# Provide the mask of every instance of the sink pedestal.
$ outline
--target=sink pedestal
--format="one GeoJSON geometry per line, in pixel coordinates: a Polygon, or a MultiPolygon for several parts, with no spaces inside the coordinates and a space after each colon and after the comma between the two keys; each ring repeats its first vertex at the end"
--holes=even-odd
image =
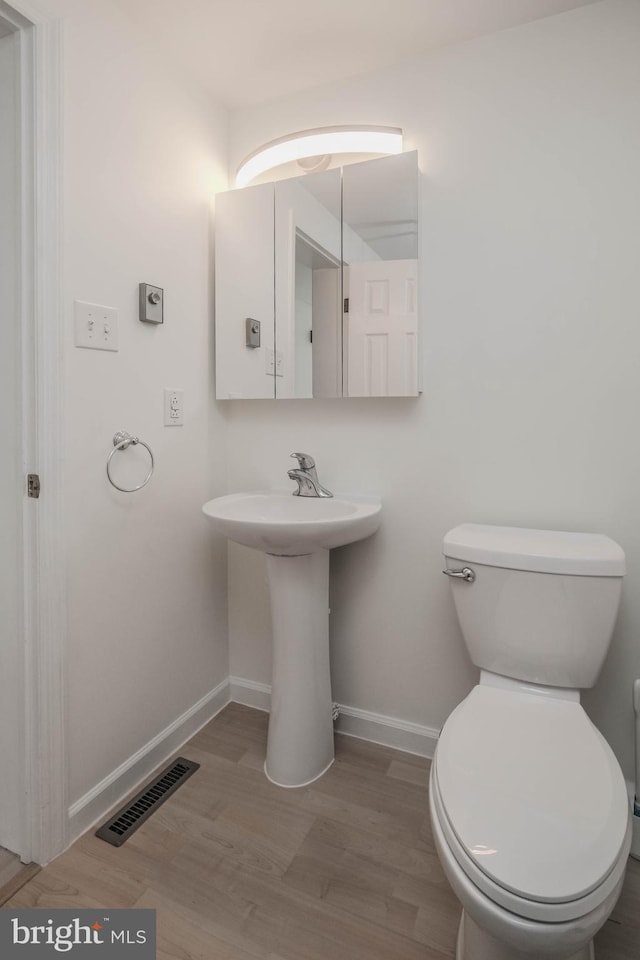
{"type": "Polygon", "coordinates": [[[287,787],[303,786],[319,778],[334,761],[334,749],[329,650],[329,549],[322,549],[310,554],[294,556],[267,555],[267,566],[270,589],[273,630],[272,692],[265,771],[268,778],[277,785],[287,787]]]}
{"type": "Polygon", "coordinates": [[[267,556],[273,627],[272,693],[265,772],[268,778],[282,787],[300,787],[314,781],[326,771],[334,759],[332,708],[329,656],[329,553],[331,549],[355,542],[373,534],[380,526],[381,502],[373,497],[336,496],[328,498],[294,496],[280,491],[257,491],[223,496],[209,501],[201,508],[220,533],[237,543],[265,552],[267,556]]]}

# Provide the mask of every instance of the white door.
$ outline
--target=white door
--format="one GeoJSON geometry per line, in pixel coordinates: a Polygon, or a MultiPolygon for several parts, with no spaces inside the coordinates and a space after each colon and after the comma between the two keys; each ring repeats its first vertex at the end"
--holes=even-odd
{"type": "Polygon", "coordinates": [[[65,769],[63,663],[65,624],[61,441],[62,403],[60,367],[61,343],[60,273],[61,85],[59,22],[34,13],[26,0],[0,1],[0,378],[3,400],[0,422],[0,764],[0,845],[18,853],[22,860],[45,864],[65,848],[68,822],[65,769]],[[26,497],[26,473],[38,471],[43,477],[44,496],[38,501],[26,497]]]}
{"type": "Polygon", "coordinates": [[[415,396],[418,392],[418,370],[417,259],[359,262],[345,268],[345,295],[349,302],[345,323],[347,330],[347,373],[345,396],[415,396]]]}
{"type": "Polygon", "coordinates": [[[20,853],[22,791],[23,787],[19,716],[23,702],[21,696],[23,671],[22,650],[22,516],[23,484],[21,464],[21,340],[19,269],[18,255],[20,230],[18,151],[19,107],[18,72],[19,34],[8,30],[0,18],[0,381],[2,385],[3,407],[0,419],[0,761],[4,773],[0,777],[0,846],[20,853]]]}

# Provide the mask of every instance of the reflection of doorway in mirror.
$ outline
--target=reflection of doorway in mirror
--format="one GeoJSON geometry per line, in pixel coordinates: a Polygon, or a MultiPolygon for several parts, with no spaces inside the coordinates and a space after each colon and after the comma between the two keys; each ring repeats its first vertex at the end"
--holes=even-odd
{"type": "Polygon", "coordinates": [[[352,264],[344,270],[345,297],[349,303],[348,312],[345,316],[347,351],[347,387],[345,394],[349,396],[414,396],[418,393],[417,308],[417,259],[374,261],[352,264]]]}
{"type": "Polygon", "coordinates": [[[313,269],[309,262],[310,258],[307,254],[307,243],[297,234],[296,241],[294,329],[294,397],[311,397],[313,393],[312,333],[313,291],[313,269]]]}
{"type": "Polygon", "coordinates": [[[340,376],[338,362],[341,352],[341,331],[339,323],[340,287],[340,264],[333,256],[301,231],[297,230],[295,242],[295,293],[294,396],[298,398],[305,397],[334,397],[339,395],[340,376]]]}
{"type": "Polygon", "coordinates": [[[337,347],[333,352],[333,388],[327,387],[325,373],[331,373],[330,367],[319,362],[319,355],[326,351],[326,340],[336,341],[336,328],[341,328],[340,303],[338,294],[331,298],[332,313],[327,309],[329,287],[337,291],[341,286],[341,245],[340,170],[329,170],[324,172],[275,184],[274,230],[275,242],[274,280],[275,308],[275,334],[280,362],[276,377],[276,398],[338,396],[336,385],[341,386],[341,378],[336,381],[336,365],[337,347]],[[320,278],[325,273],[335,275],[334,279],[323,282],[320,278]]]}

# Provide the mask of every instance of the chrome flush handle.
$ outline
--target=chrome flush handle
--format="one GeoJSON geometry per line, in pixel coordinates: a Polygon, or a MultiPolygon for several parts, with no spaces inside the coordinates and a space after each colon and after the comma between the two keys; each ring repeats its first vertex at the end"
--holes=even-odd
{"type": "Polygon", "coordinates": [[[465,581],[472,584],[476,578],[475,572],[469,567],[466,566],[461,569],[455,570],[446,569],[442,571],[445,575],[454,578],[462,579],[465,581]]]}

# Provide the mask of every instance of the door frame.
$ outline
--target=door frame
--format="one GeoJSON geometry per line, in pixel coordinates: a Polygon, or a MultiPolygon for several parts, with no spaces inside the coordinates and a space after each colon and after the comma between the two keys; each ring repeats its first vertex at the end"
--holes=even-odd
{"type": "Polygon", "coordinates": [[[19,855],[23,862],[47,863],[66,848],[68,833],[67,768],[65,744],[64,643],[66,632],[66,579],[63,518],[62,375],[61,204],[62,143],[61,24],[29,0],[0,0],[0,15],[19,32],[20,68],[20,153],[21,157],[20,212],[20,278],[22,467],[25,483],[22,510],[22,637],[23,675],[21,703],[16,721],[23,767],[20,772],[24,801],[19,855]],[[26,497],[26,473],[38,473],[43,487],[39,500],[26,497]]]}

